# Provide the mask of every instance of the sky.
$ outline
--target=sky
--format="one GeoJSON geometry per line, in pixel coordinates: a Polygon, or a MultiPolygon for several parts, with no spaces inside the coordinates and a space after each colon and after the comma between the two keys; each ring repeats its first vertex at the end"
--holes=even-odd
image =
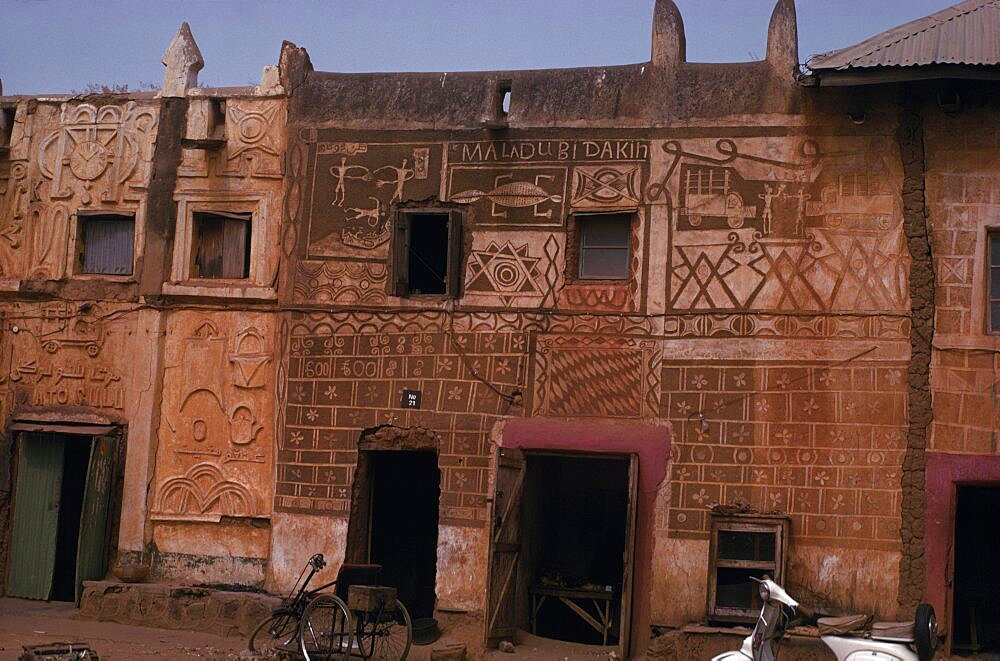
{"type": "MultiPolygon", "coordinates": [[[[182,21],[187,20],[207,64],[198,78],[201,86],[256,85],[264,65],[276,64],[283,39],[307,48],[315,69],[327,71],[440,71],[526,69],[625,64],[649,60],[652,0],[11,0],[0,0],[0,77],[5,95],[82,91],[90,85],[162,84],[162,55],[182,21]]],[[[797,0],[800,58],[851,45],[896,25],[930,14],[952,4],[949,0],[797,0]]],[[[761,59],[765,51],[766,31],[774,0],[676,0],[684,18],[688,61],[719,62],[761,59]]]]}

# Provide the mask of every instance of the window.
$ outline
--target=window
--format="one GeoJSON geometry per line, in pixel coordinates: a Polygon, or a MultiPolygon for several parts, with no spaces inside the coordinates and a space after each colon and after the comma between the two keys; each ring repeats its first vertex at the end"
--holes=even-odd
{"type": "Polygon", "coordinates": [[[79,274],[130,275],[133,271],[134,241],[134,216],[130,214],[82,214],[78,216],[77,251],[77,266],[79,274]]]}
{"type": "Polygon", "coordinates": [[[988,295],[989,311],[989,333],[1000,333],[1000,230],[988,231],[988,246],[989,260],[988,264],[989,276],[989,291],[988,295]]]}
{"type": "Polygon", "coordinates": [[[613,214],[589,214],[576,216],[579,240],[579,266],[578,275],[579,279],[626,280],[629,276],[629,245],[631,236],[632,214],[617,213],[613,214]]]}
{"type": "Polygon", "coordinates": [[[395,295],[404,297],[420,295],[457,296],[459,291],[459,276],[461,265],[461,241],[462,216],[460,211],[431,210],[398,210],[395,218],[394,269],[395,295]]]}
{"type": "Polygon", "coordinates": [[[190,275],[195,278],[218,279],[247,279],[250,273],[252,215],[248,213],[214,212],[193,212],[192,270],[190,275]]]}
{"type": "Polygon", "coordinates": [[[710,621],[727,622],[751,622],[755,620],[761,606],[757,584],[753,579],[758,579],[767,574],[780,584],[784,581],[784,552],[789,529],[789,520],[782,516],[750,515],[733,515],[725,516],[713,514],[711,525],[708,598],[708,617],[710,621]]]}

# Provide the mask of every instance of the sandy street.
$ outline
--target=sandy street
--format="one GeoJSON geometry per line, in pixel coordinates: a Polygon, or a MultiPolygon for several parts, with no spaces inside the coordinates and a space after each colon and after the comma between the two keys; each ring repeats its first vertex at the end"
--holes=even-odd
{"type": "Polygon", "coordinates": [[[23,645],[36,645],[59,641],[87,643],[98,654],[101,661],[126,661],[157,658],[165,661],[196,658],[226,660],[228,655],[236,654],[245,649],[245,641],[197,632],[161,629],[82,619],[72,604],[63,602],[44,602],[19,599],[3,598],[0,602],[0,661],[13,661],[20,655],[23,645]]]}

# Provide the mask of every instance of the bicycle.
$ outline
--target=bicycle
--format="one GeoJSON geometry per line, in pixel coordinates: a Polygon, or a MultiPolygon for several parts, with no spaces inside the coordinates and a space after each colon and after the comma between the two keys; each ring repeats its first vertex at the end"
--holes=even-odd
{"type": "Polygon", "coordinates": [[[314,600],[320,592],[335,585],[336,580],[307,591],[307,587],[315,573],[325,568],[326,564],[323,554],[319,553],[313,555],[307,562],[287,597],[283,599],[281,605],[272,611],[270,615],[259,623],[250,636],[249,647],[250,652],[275,652],[280,651],[297,652],[295,645],[300,621],[308,603],[314,600]]]}
{"type": "Polygon", "coordinates": [[[307,661],[314,661],[353,657],[383,661],[402,661],[408,654],[412,636],[412,623],[405,605],[397,599],[395,589],[378,585],[381,571],[381,565],[362,565],[344,564],[338,572],[336,594],[320,595],[310,601],[301,616],[298,633],[300,651],[307,661]]]}

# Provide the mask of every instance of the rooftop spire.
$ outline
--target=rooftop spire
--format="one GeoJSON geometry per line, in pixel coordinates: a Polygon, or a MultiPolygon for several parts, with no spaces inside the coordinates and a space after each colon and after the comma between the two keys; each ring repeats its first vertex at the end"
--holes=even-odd
{"type": "Polygon", "coordinates": [[[184,97],[188,89],[197,86],[197,79],[198,73],[204,66],[204,60],[187,22],[183,22],[164,54],[162,61],[166,68],[162,92],[163,97],[184,97]]]}

